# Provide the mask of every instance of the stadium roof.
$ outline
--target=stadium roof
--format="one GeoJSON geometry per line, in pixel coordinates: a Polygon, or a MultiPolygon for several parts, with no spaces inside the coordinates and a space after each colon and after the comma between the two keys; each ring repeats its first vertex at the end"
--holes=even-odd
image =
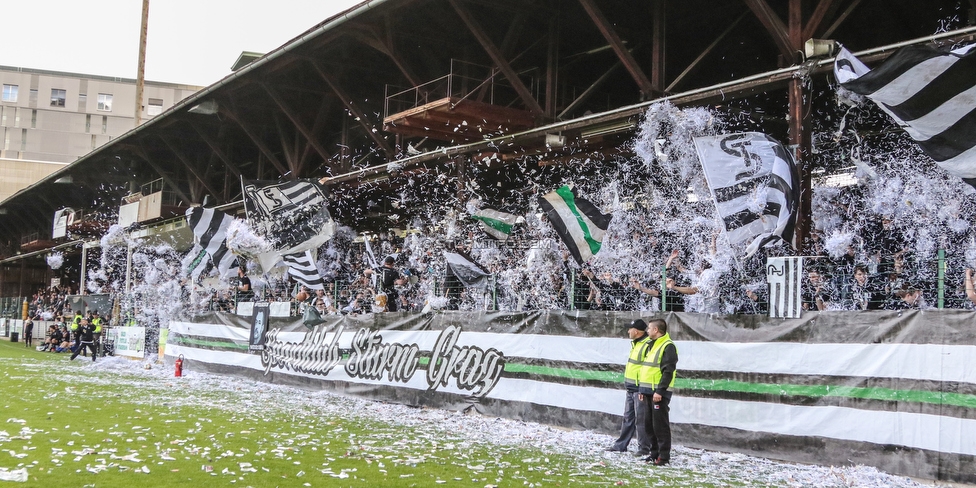
{"type": "Polygon", "coordinates": [[[91,209],[112,216],[124,196],[144,183],[161,178],[182,204],[201,203],[206,195],[219,205],[241,199],[240,179],[325,178],[338,198],[355,198],[350,189],[366,181],[387,179],[392,165],[398,171],[427,171],[460,158],[489,157],[502,163],[532,157],[544,164],[561,164],[577,157],[619,150],[647,103],[669,96],[677,104],[714,104],[757,93],[776,93],[765,112],[780,121],[774,130],[786,134],[786,87],[801,68],[815,69],[802,55],[803,42],[811,38],[834,38],[856,52],[974,25],[976,8],[971,2],[894,0],[684,1],[578,0],[379,0],[364,2],[318,24],[277,49],[254,60],[240,58],[233,73],[0,204],[0,230],[9,242],[28,232],[50,232],[54,211],[66,207],[91,209]]]}

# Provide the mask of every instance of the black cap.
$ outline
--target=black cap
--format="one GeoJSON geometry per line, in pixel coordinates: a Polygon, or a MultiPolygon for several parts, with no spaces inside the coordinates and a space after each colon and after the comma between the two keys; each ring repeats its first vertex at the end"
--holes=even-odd
{"type": "Polygon", "coordinates": [[[389,264],[391,265],[395,263],[395,259],[391,256],[387,256],[384,260],[384,264],[389,264]]]}
{"type": "Polygon", "coordinates": [[[627,326],[627,330],[631,329],[631,328],[640,330],[641,331],[647,331],[647,326],[646,322],[641,319],[636,319],[627,326]]]}

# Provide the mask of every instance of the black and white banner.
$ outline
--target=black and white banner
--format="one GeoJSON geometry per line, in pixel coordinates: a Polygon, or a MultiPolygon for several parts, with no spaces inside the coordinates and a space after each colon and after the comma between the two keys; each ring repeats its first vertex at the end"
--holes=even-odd
{"type": "Polygon", "coordinates": [[[299,253],[284,255],[282,259],[288,269],[288,275],[300,283],[311,289],[324,289],[324,282],[316,266],[312,255],[312,251],[308,250],[299,253]]]}
{"type": "Polygon", "coordinates": [[[249,352],[249,317],[215,313],[198,318],[199,323],[171,322],[165,355],[170,362],[181,354],[195,363],[195,370],[244,376],[265,381],[331,389],[376,400],[463,410],[470,408],[483,414],[617,434],[625,398],[623,372],[630,346],[622,326],[636,318],[663,318],[676,342],[680,359],[670,413],[676,442],[685,446],[753,452],[765,457],[821,464],[866,464],[908,476],[975,482],[976,432],[976,368],[970,367],[976,350],[976,312],[959,310],[832,312],[808,312],[800,319],[749,318],[686,313],[644,314],[581,310],[573,311],[407,314],[391,313],[360,316],[326,316],[312,329],[302,323],[302,317],[271,319],[262,353],[249,352]]]}
{"type": "Polygon", "coordinates": [[[950,174],[960,177],[976,188],[976,48],[976,43],[953,50],[947,50],[926,46],[909,46],[902,48],[874,70],[870,70],[845,49],[836,57],[834,70],[835,76],[842,88],[871,99],[895,120],[920,146],[922,150],[950,174]]]}
{"type": "Polygon", "coordinates": [[[236,258],[226,246],[227,230],[234,218],[222,212],[213,208],[192,207],[186,211],[187,221],[194,236],[195,243],[199,246],[190,251],[192,259],[188,256],[184,269],[192,276],[198,276],[204,269],[200,252],[202,250],[210,257],[213,263],[217,268],[221,278],[226,280],[231,274],[231,270],[236,268],[236,258]]]}
{"type": "Polygon", "coordinates": [[[800,318],[802,311],[802,267],[803,257],[773,257],[767,259],[767,282],[769,286],[769,316],[777,318],[800,318]]]}
{"type": "Polygon", "coordinates": [[[799,202],[799,176],[793,156],[776,140],[762,133],[750,132],[704,137],[695,137],[694,142],[713,198],[731,244],[748,243],[745,255],[750,256],[761,247],[781,239],[796,247],[794,241],[794,229],[799,202]]]}
{"type": "Polygon", "coordinates": [[[263,269],[267,270],[274,266],[284,255],[298,253],[308,250],[316,249],[331,238],[335,230],[335,224],[328,210],[324,187],[317,182],[309,180],[296,180],[287,182],[264,181],[244,181],[244,202],[248,220],[255,232],[267,239],[274,250],[258,257],[263,269]]]}

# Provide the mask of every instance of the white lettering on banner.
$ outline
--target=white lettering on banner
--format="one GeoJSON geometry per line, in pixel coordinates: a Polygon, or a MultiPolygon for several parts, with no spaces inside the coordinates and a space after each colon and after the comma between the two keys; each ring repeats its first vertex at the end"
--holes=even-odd
{"type": "MultiPolygon", "coordinates": [[[[456,346],[462,329],[457,326],[449,326],[440,333],[431,352],[426,377],[430,391],[450,384],[452,378],[459,389],[469,391],[476,397],[483,397],[496,386],[504,369],[505,355],[493,348],[485,349],[475,346],[456,346]]],[[[380,332],[362,328],[354,334],[344,370],[349,377],[376,380],[406,383],[413,377],[420,363],[421,350],[417,344],[384,343],[380,332]]],[[[279,328],[267,332],[265,349],[261,352],[261,363],[267,375],[273,368],[326,376],[337,366],[343,355],[337,343],[344,330],[340,327],[333,335],[321,329],[307,332],[301,342],[278,341],[279,328]]]]}
{"type": "Polygon", "coordinates": [[[456,378],[456,385],[463,390],[472,390],[479,387],[472,395],[479,397],[489,392],[497,383],[504,368],[504,355],[492,347],[486,351],[476,346],[465,346],[460,348],[456,346],[460,332],[460,326],[449,326],[440,335],[435,344],[427,371],[427,379],[430,389],[435,389],[439,386],[446,386],[452,377],[456,378]]]}
{"type": "Polygon", "coordinates": [[[396,343],[382,344],[382,337],[378,331],[371,332],[364,328],[356,332],[351,346],[353,350],[345,366],[345,370],[349,376],[367,379],[380,379],[386,371],[388,381],[406,382],[413,376],[419,363],[419,348],[417,344],[404,345],[396,343]]]}
{"type": "Polygon", "coordinates": [[[338,340],[342,332],[341,326],[329,341],[329,334],[319,329],[307,332],[303,340],[299,343],[280,341],[276,338],[281,329],[273,329],[267,333],[265,347],[261,354],[261,362],[266,374],[272,369],[282,369],[311,374],[326,375],[338,364],[342,356],[338,346],[338,340]]]}

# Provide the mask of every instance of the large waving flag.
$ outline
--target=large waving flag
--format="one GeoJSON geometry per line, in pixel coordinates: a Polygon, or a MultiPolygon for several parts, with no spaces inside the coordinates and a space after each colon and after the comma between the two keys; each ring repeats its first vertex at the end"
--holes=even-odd
{"type": "Polygon", "coordinates": [[[548,218],[576,261],[581,264],[589,260],[599,252],[606,231],[611,221],[611,216],[602,213],[590,202],[577,196],[575,189],[563,185],[558,189],[543,196],[539,197],[539,203],[548,218]]]}
{"type": "Polygon", "coordinates": [[[311,289],[324,289],[324,282],[316,266],[310,250],[306,251],[282,256],[282,260],[288,268],[288,275],[300,283],[311,289]]]}
{"type": "Polygon", "coordinates": [[[763,246],[782,239],[796,247],[794,229],[799,202],[799,176],[793,156],[776,140],[762,133],[749,132],[707,137],[695,137],[694,141],[703,169],[720,217],[723,221],[730,243],[735,244],[747,242],[746,255],[750,256],[763,246]]]}
{"type": "Polygon", "coordinates": [[[195,246],[191,253],[195,257],[187,262],[187,268],[190,275],[195,279],[204,268],[200,266],[201,250],[208,255],[216,267],[222,279],[230,276],[230,271],[235,268],[237,263],[236,258],[226,246],[227,230],[233,220],[231,216],[215,209],[207,209],[200,207],[192,207],[186,211],[187,221],[194,236],[195,246]]]}
{"type": "Polygon", "coordinates": [[[310,180],[296,180],[287,182],[265,181],[244,181],[244,204],[251,227],[271,243],[273,250],[258,257],[264,270],[268,270],[280,261],[284,255],[300,253],[309,250],[316,249],[331,238],[335,230],[335,224],[326,206],[327,201],[324,188],[320,183],[310,180]]]}
{"type": "Polygon", "coordinates": [[[488,208],[475,211],[471,214],[472,218],[479,221],[480,227],[488,234],[494,238],[502,241],[506,240],[512,232],[513,227],[518,223],[525,222],[523,218],[519,216],[488,208]]]}
{"type": "Polygon", "coordinates": [[[834,69],[835,77],[843,88],[872,100],[895,120],[920,146],[923,151],[949,173],[976,187],[976,48],[976,43],[951,51],[925,46],[910,46],[900,49],[876,69],[870,70],[845,49],[836,57],[834,69]]]}
{"type": "Polygon", "coordinates": [[[463,284],[467,287],[482,288],[488,286],[488,277],[490,273],[473,260],[470,256],[457,252],[445,252],[444,254],[447,265],[452,273],[463,284]]]}

